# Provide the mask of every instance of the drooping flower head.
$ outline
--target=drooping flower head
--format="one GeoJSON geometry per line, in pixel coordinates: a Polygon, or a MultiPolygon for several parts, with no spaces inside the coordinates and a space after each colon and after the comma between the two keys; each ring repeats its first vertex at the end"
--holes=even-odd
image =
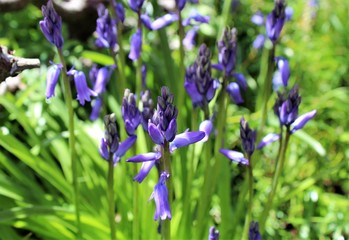
{"type": "Polygon", "coordinates": [[[113,160],[112,160],[115,166],[120,159],[123,155],[124,155],[129,148],[133,145],[137,138],[136,136],[131,136],[123,142],[121,143],[120,144],[119,126],[117,122],[116,123],[116,118],[115,114],[109,114],[111,115],[106,115],[104,119],[105,128],[105,132],[104,136],[101,140],[99,151],[101,156],[106,160],[108,161],[110,160],[110,156],[113,155],[113,160]]]}
{"type": "Polygon", "coordinates": [[[99,5],[98,10],[98,16],[96,30],[98,37],[95,43],[98,47],[103,48],[110,48],[114,50],[116,48],[117,42],[117,31],[115,22],[111,17],[107,8],[106,9],[103,5],[99,5]]]}
{"type": "Polygon", "coordinates": [[[139,59],[141,53],[142,47],[142,31],[140,28],[132,35],[131,39],[130,48],[130,52],[128,56],[131,60],[135,61],[139,59]]]}
{"type": "Polygon", "coordinates": [[[150,119],[152,119],[154,112],[154,104],[150,94],[150,92],[149,90],[145,90],[141,97],[142,104],[143,106],[143,110],[141,114],[141,122],[144,130],[148,132],[148,123],[150,119]]]}
{"type": "Polygon", "coordinates": [[[115,67],[115,65],[111,65],[113,66],[109,66],[98,68],[94,67],[90,70],[89,74],[91,82],[95,82],[93,84],[93,90],[99,95],[106,91],[106,87],[112,73],[115,67]]]}
{"type": "Polygon", "coordinates": [[[200,106],[199,107],[203,108],[208,105],[214,96],[218,84],[214,80],[211,76],[211,60],[210,62],[211,53],[205,44],[202,44],[199,49],[199,53],[195,63],[188,67],[186,71],[186,76],[184,86],[187,92],[191,98],[194,107],[200,106]]]}
{"type": "Polygon", "coordinates": [[[116,14],[116,18],[117,22],[119,22],[123,23],[125,19],[125,11],[124,7],[122,3],[117,3],[116,0],[113,0],[113,7],[115,8],[116,14]]]}
{"type": "Polygon", "coordinates": [[[172,94],[167,87],[161,87],[161,96],[158,97],[157,109],[154,114],[148,126],[148,132],[155,144],[163,145],[165,140],[169,142],[173,141],[177,132],[177,124],[176,119],[178,114],[178,110],[173,104],[174,99],[172,94]]]}
{"type": "Polygon", "coordinates": [[[296,85],[288,92],[287,96],[284,92],[284,94],[278,93],[278,97],[274,106],[274,111],[275,113],[278,117],[281,125],[288,127],[297,119],[299,106],[301,102],[301,98],[299,95],[298,89],[298,85],[296,85]]]}
{"type": "Polygon", "coordinates": [[[286,7],[284,0],[275,0],[275,3],[274,8],[271,13],[267,16],[266,23],[266,30],[268,38],[275,44],[275,43],[279,37],[284,24],[286,19],[285,9],[286,7]]]}
{"type": "Polygon", "coordinates": [[[140,112],[137,107],[136,100],[136,98],[133,93],[131,93],[129,89],[125,89],[124,95],[122,103],[122,116],[125,123],[125,125],[126,131],[129,136],[135,135],[135,132],[137,128],[141,121],[141,116],[140,112]]]}
{"type": "Polygon", "coordinates": [[[54,96],[55,95],[54,92],[56,86],[58,82],[59,76],[63,67],[63,65],[61,64],[53,64],[53,66],[49,68],[47,75],[46,92],[46,98],[48,99],[54,96]]]}
{"type": "Polygon", "coordinates": [[[53,44],[58,48],[62,48],[64,41],[62,34],[62,20],[61,18],[54,9],[52,0],[48,0],[46,7],[44,4],[42,7],[42,13],[45,19],[39,22],[41,30],[45,36],[48,41],[53,44]]]}
{"type": "Polygon", "coordinates": [[[249,228],[248,239],[249,240],[261,240],[261,235],[260,235],[258,222],[256,222],[252,221],[250,224],[249,228]]]}
{"type": "Polygon", "coordinates": [[[95,96],[97,95],[94,91],[89,88],[87,84],[85,75],[82,71],[78,71],[74,69],[71,69],[71,70],[67,72],[67,75],[73,76],[75,85],[77,92],[77,98],[82,106],[83,105],[85,104],[85,101],[91,101],[91,96],[95,96]]]}
{"type": "Polygon", "coordinates": [[[154,199],[156,206],[156,208],[154,216],[154,220],[158,220],[160,218],[161,220],[170,219],[172,218],[168,197],[168,191],[166,185],[166,179],[170,177],[168,173],[167,172],[163,172],[162,174],[161,172],[160,178],[158,184],[155,185],[154,190],[149,200],[150,200],[154,199]]]}
{"type": "Polygon", "coordinates": [[[242,145],[245,153],[249,156],[250,156],[253,154],[255,147],[256,135],[257,135],[255,130],[252,130],[249,126],[247,121],[242,117],[240,121],[240,136],[242,141],[242,145]]]}
{"type": "Polygon", "coordinates": [[[219,232],[216,228],[212,226],[211,228],[210,226],[208,240],[219,240],[220,233],[219,232]]]}
{"type": "Polygon", "coordinates": [[[285,58],[281,57],[276,57],[275,60],[276,61],[278,70],[274,73],[273,80],[273,89],[276,90],[282,86],[286,87],[288,85],[288,81],[290,76],[290,70],[288,61],[285,58]]]}

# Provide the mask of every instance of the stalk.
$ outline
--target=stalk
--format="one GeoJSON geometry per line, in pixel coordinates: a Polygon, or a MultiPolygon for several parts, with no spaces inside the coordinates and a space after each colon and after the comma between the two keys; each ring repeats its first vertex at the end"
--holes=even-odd
{"type": "Polygon", "coordinates": [[[65,100],[68,111],[68,118],[69,144],[70,156],[71,160],[72,174],[73,196],[75,208],[76,223],[77,229],[77,238],[80,239],[82,235],[81,228],[80,217],[79,198],[78,179],[77,166],[77,162],[75,146],[74,120],[74,112],[72,104],[72,95],[70,86],[68,78],[66,74],[67,69],[62,50],[63,49],[57,48],[58,54],[61,62],[63,66],[63,83],[65,100]]]}
{"type": "Polygon", "coordinates": [[[178,100],[177,106],[183,106],[184,109],[186,109],[184,102],[185,97],[184,92],[185,92],[183,88],[184,84],[185,76],[185,68],[184,61],[185,55],[183,42],[184,36],[184,28],[182,24],[182,17],[181,12],[182,11],[178,10],[178,14],[179,18],[178,22],[179,36],[179,51],[180,55],[179,68],[179,74],[178,79],[179,77],[179,83],[177,86],[177,92],[179,96],[179,97],[175,99],[179,99],[178,100]]]}
{"type": "Polygon", "coordinates": [[[259,130],[260,133],[262,133],[264,129],[266,123],[268,102],[271,95],[272,87],[272,80],[275,62],[274,58],[275,56],[275,46],[273,43],[272,49],[269,50],[268,59],[267,72],[264,81],[264,88],[262,94],[262,105],[261,122],[259,130]]]}
{"type": "Polygon", "coordinates": [[[249,196],[248,209],[248,213],[245,220],[245,224],[243,234],[243,238],[241,239],[247,239],[249,227],[250,223],[252,219],[252,214],[253,196],[253,170],[252,159],[250,155],[248,157],[249,162],[248,169],[248,182],[249,196]]]}
{"type": "Polygon", "coordinates": [[[262,213],[259,221],[260,223],[260,227],[261,235],[265,230],[265,224],[270,210],[272,206],[274,197],[277,189],[279,178],[281,174],[283,167],[289,139],[290,137],[290,130],[287,126],[285,139],[283,142],[282,147],[280,151],[280,155],[278,161],[277,159],[277,163],[275,173],[272,182],[272,188],[270,193],[269,194],[267,204],[262,213]]]}
{"type": "MultiPolygon", "coordinates": [[[[172,182],[173,175],[172,177],[171,163],[169,147],[169,142],[165,141],[164,145],[161,149],[162,156],[160,164],[161,173],[162,172],[166,171],[169,175],[169,177],[166,182],[167,182],[166,187],[167,185],[168,195],[168,199],[170,207],[172,205],[173,191],[173,180],[172,182]]],[[[164,240],[169,240],[171,236],[171,220],[167,219],[162,221],[161,232],[161,239],[164,240]]]]}
{"type": "Polygon", "coordinates": [[[115,210],[114,191],[114,168],[113,157],[111,153],[111,156],[108,162],[108,174],[107,178],[108,190],[108,199],[109,211],[108,215],[110,227],[110,238],[111,240],[115,240],[116,238],[115,216],[115,210]]]}

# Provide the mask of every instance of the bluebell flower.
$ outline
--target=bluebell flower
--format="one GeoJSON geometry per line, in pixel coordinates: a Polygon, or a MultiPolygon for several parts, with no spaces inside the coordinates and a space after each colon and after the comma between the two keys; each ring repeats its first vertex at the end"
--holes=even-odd
{"type": "Polygon", "coordinates": [[[130,7],[134,12],[139,13],[144,3],[144,0],[129,0],[128,2],[130,7]]]}
{"type": "Polygon", "coordinates": [[[183,40],[183,44],[186,49],[189,50],[193,49],[195,45],[195,37],[199,29],[199,28],[195,26],[196,27],[194,27],[187,32],[184,39],[183,40]]]}
{"type": "Polygon", "coordinates": [[[220,233],[219,232],[216,228],[212,226],[211,228],[210,226],[208,240],[219,240],[220,233]]]}
{"type": "Polygon", "coordinates": [[[114,7],[116,11],[116,16],[117,14],[116,19],[118,23],[120,21],[122,23],[123,23],[125,19],[125,11],[124,7],[122,3],[117,3],[116,0],[113,0],[113,7],[114,7]]]}
{"type": "Polygon", "coordinates": [[[136,33],[133,34],[131,40],[131,46],[130,52],[128,56],[131,60],[136,61],[140,57],[142,46],[142,31],[141,29],[137,29],[136,33]]]}
{"type": "Polygon", "coordinates": [[[143,110],[141,114],[141,121],[143,128],[147,133],[148,131],[148,123],[150,119],[152,119],[154,112],[154,106],[153,101],[151,97],[150,92],[149,90],[145,90],[142,95],[141,98],[142,103],[143,107],[143,110]]]}
{"type": "Polygon", "coordinates": [[[253,43],[253,48],[258,49],[262,48],[264,45],[265,40],[265,36],[264,34],[261,34],[257,35],[257,36],[253,43]]]}
{"type": "Polygon", "coordinates": [[[103,103],[103,102],[102,98],[99,97],[94,101],[92,109],[90,116],[90,120],[92,121],[96,121],[94,120],[98,119],[103,103]]]}
{"type": "MultiPolygon", "coordinates": [[[[303,128],[308,121],[315,117],[317,111],[313,110],[298,117],[299,107],[301,102],[301,98],[298,92],[298,86],[296,85],[288,92],[283,93],[277,92],[278,96],[274,105],[274,113],[278,116],[281,129],[284,125],[287,130],[291,134],[303,128]]],[[[258,145],[257,149],[259,149],[277,140],[281,137],[279,134],[269,134],[264,137],[258,145]]]]}
{"type": "MultiPolygon", "coordinates": [[[[157,108],[152,118],[148,124],[148,132],[153,142],[161,147],[168,146],[171,153],[178,148],[190,145],[197,142],[201,140],[206,136],[204,131],[189,132],[187,131],[183,133],[176,135],[177,131],[177,124],[176,120],[178,111],[173,104],[173,95],[169,91],[168,87],[162,87],[161,92],[161,96],[158,97],[158,101],[157,108]]],[[[145,162],[152,161],[157,162],[161,157],[161,152],[159,146],[155,152],[137,155],[133,157],[128,159],[127,162],[145,162]]],[[[133,179],[140,182],[141,182],[149,172],[151,168],[154,164],[143,164],[139,174],[133,179]]]]}
{"type": "Polygon", "coordinates": [[[168,173],[167,172],[163,172],[162,174],[161,172],[160,178],[158,184],[155,185],[154,190],[149,200],[150,200],[154,199],[156,206],[156,208],[154,216],[154,220],[158,220],[160,218],[161,220],[170,219],[172,218],[168,197],[169,199],[169,196],[168,191],[166,185],[166,179],[170,177],[168,173]]]}
{"type": "Polygon", "coordinates": [[[48,41],[54,45],[58,48],[62,48],[64,41],[62,34],[62,20],[61,18],[54,9],[52,0],[48,0],[46,7],[44,4],[42,7],[42,13],[44,17],[44,20],[40,21],[39,23],[41,30],[48,41]]]}
{"type": "Polygon", "coordinates": [[[218,151],[229,159],[234,162],[240,163],[244,165],[249,165],[249,160],[244,157],[243,153],[237,151],[225,149],[221,149],[218,151]]]}
{"type": "Polygon", "coordinates": [[[249,240],[261,240],[261,235],[259,231],[259,227],[258,222],[256,222],[252,221],[250,224],[249,228],[248,239],[249,240]]]}
{"type": "Polygon", "coordinates": [[[238,82],[233,82],[227,85],[226,90],[230,97],[236,104],[240,104],[244,102],[240,92],[241,88],[246,91],[247,87],[247,83],[244,76],[241,74],[234,73],[236,63],[237,43],[237,32],[235,28],[231,29],[225,28],[222,39],[218,43],[219,54],[218,58],[219,64],[212,64],[212,67],[220,71],[222,71],[225,77],[231,77],[235,78],[238,82]]]}
{"type": "Polygon", "coordinates": [[[125,127],[126,131],[129,136],[135,135],[135,132],[138,126],[141,122],[141,116],[140,112],[137,107],[136,98],[133,93],[131,93],[129,89],[125,89],[124,95],[122,103],[122,116],[125,123],[125,127]]]}
{"type": "Polygon", "coordinates": [[[205,44],[202,44],[199,49],[199,52],[195,63],[188,67],[186,71],[185,81],[184,86],[189,96],[191,97],[194,108],[199,106],[204,109],[213,98],[218,87],[218,85],[215,80],[211,76],[211,60],[210,62],[211,53],[209,49],[205,44]]]}
{"type": "Polygon", "coordinates": [[[275,91],[279,89],[282,86],[286,87],[288,84],[289,79],[290,75],[290,70],[288,62],[285,58],[280,57],[276,57],[275,59],[276,61],[278,70],[274,73],[273,80],[273,90],[275,91]]]}
{"type": "Polygon", "coordinates": [[[182,11],[185,6],[186,2],[186,0],[175,0],[176,6],[179,11],[182,11]]]}
{"type": "Polygon", "coordinates": [[[257,134],[256,130],[252,130],[249,126],[247,121],[242,117],[240,120],[240,137],[242,141],[242,146],[245,153],[249,156],[250,156],[253,154],[255,147],[255,143],[257,134]]]}
{"type": "MultiPolygon", "coordinates": [[[[95,81],[94,82],[93,86],[93,91],[97,93],[99,95],[106,91],[106,86],[109,80],[112,73],[112,71],[115,67],[115,65],[114,65],[110,67],[103,67],[99,69],[96,71],[96,75],[93,77],[95,81]]],[[[90,71],[90,78],[93,72],[90,71]]],[[[93,68],[92,71],[95,71],[93,68]]],[[[91,82],[93,81],[92,79],[91,82]]]]}
{"type": "Polygon", "coordinates": [[[103,5],[99,5],[98,12],[98,16],[99,16],[97,20],[96,32],[98,36],[96,42],[95,42],[98,47],[103,48],[111,48],[109,49],[115,50],[115,49],[117,45],[117,34],[116,23],[111,17],[107,8],[106,9],[103,5]]]}
{"type": "Polygon", "coordinates": [[[268,14],[266,21],[266,30],[268,38],[275,44],[275,43],[279,37],[284,24],[286,19],[285,10],[286,6],[284,0],[275,0],[275,3],[274,8],[270,14],[268,14]]]}
{"type": "Polygon", "coordinates": [[[209,23],[210,17],[208,16],[204,16],[200,14],[196,10],[192,10],[189,14],[189,16],[183,20],[182,25],[185,26],[194,25],[194,20],[197,23],[209,23]]]}
{"type": "Polygon", "coordinates": [[[116,120],[115,114],[110,114],[112,115],[106,115],[104,119],[105,128],[106,128],[105,132],[105,136],[101,140],[99,151],[101,156],[106,160],[109,161],[110,159],[111,154],[112,156],[112,160],[114,164],[114,166],[118,163],[121,157],[126,153],[128,149],[130,149],[135,142],[137,138],[137,136],[131,136],[123,142],[121,144],[119,141],[120,137],[119,136],[119,131],[118,126],[116,120]]]}
{"type": "Polygon", "coordinates": [[[53,64],[53,66],[49,68],[47,75],[46,90],[46,98],[48,99],[55,95],[54,91],[59,79],[59,76],[63,67],[63,65],[61,64],[53,64]]]}
{"type": "Polygon", "coordinates": [[[85,74],[81,71],[79,71],[72,69],[66,73],[69,75],[73,76],[77,93],[77,98],[82,106],[83,105],[85,104],[85,101],[91,101],[91,96],[97,96],[97,95],[94,91],[89,88],[87,84],[85,74]]]}
{"type": "Polygon", "coordinates": [[[251,18],[251,22],[252,22],[257,25],[259,26],[263,25],[264,21],[264,15],[259,11],[255,13],[251,18]]]}

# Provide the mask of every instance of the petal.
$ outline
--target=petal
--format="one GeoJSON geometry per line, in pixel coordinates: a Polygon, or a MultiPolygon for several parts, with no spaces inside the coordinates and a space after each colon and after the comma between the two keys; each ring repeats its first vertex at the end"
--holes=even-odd
{"type": "Polygon", "coordinates": [[[152,29],[154,30],[158,30],[172,23],[173,22],[178,20],[178,15],[174,13],[168,13],[163,16],[156,19],[151,25],[152,29]]]}
{"type": "Polygon", "coordinates": [[[100,155],[106,160],[108,161],[110,156],[109,153],[109,152],[106,140],[103,137],[100,142],[100,146],[99,151],[100,155]]]}
{"type": "Polygon", "coordinates": [[[235,73],[234,75],[233,73],[233,77],[237,80],[237,82],[242,89],[246,91],[248,86],[247,85],[246,79],[245,78],[243,74],[239,73],[235,73]]]}
{"type": "Polygon", "coordinates": [[[161,158],[161,152],[149,152],[151,153],[140,154],[132,157],[128,159],[127,158],[127,162],[142,162],[153,161],[157,160],[161,158]]]}
{"type": "Polygon", "coordinates": [[[139,172],[133,179],[134,180],[140,183],[144,180],[146,176],[147,176],[154,165],[156,161],[146,161],[148,162],[143,162],[141,168],[139,172]]]}
{"type": "Polygon", "coordinates": [[[95,121],[99,116],[100,111],[103,104],[103,100],[101,98],[97,98],[94,103],[93,108],[92,106],[92,111],[90,115],[90,119],[91,121],[95,121]]]}
{"type": "Polygon", "coordinates": [[[148,126],[148,132],[154,143],[161,145],[165,144],[164,143],[164,138],[162,134],[155,124],[151,123],[149,123],[148,126]]]}
{"type": "Polygon", "coordinates": [[[137,29],[136,33],[132,36],[131,41],[131,47],[130,51],[129,56],[128,56],[131,60],[136,61],[140,56],[142,45],[142,31],[139,29],[137,29]]]}
{"type": "Polygon", "coordinates": [[[292,19],[294,12],[293,8],[289,6],[288,5],[285,9],[285,15],[286,19],[284,20],[288,21],[292,19]]]}
{"type": "Polygon", "coordinates": [[[263,34],[259,34],[256,38],[253,43],[253,48],[258,49],[262,48],[264,45],[265,40],[265,36],[263,34]]]}
{"type": "Polygon", "coordinates": [[[233,101],[237,104],[240,104],[244,102],[244,101],[241,96],[240,91],[239,85],[235,82],[230,83],[227,87],[227,89],[226,89],[229,94],[229,95],[233,101]]]}
{"type": "Polygon", "coordinates": [[[231,160],[244,165],[249,165],[249,163],[248,159],[244,158],[244,155],[240,152],[235,151],[226,149],[222,149],[218,150],[224,155],[231,160]]]}
{"type": "Polygon", "coordinates": [[[293,127],[291,131],[291,133],[293,133],[298,130],[303,128],[307,122],[313,118],[316,115],[317,111],[315,110],[313,110],[309,112],[304,114],[297,118],[291,126],[293,127]]]}
{"type": "Polygon", "coordinates": [[[170,151],[171,153],[178,148],[186,146],[197,142],[201,140],[205,137],[205,132],[201,131],[198,131],[194,132],[185,132],[177,135],[174,140],[170,143],[170,151]]]}
{"type": "Polygon", "coordinates": [[[143,24],[147,29],[152,30],[153,30],[151,24],[152,24],[151,21],[150,17],[148,15],[144,14],[141,15],[141,20],[143,24]]]}
{"type": "Polygon", "coordinates": [[[48,71],[47,75],[46,98],[48,99],[55,95],[54,92],[56,84],[57,85],[60,73],[63,66],[61,65],[63,64],[54,64],[48,71]]]}
{"type": "Polygon", "coordinates": [[[261,24],[262,26],[264,22],[264,18],[263,14],[259,11],[258,12],[254,14],[251,18],[251,21],[255,24],[260,26],[261,24]]]}
{"type": "Polygon", "coordinates": [[[214,64],[210,65],[213,66],[211,67],[217,70],[222,71],[224,70],[224,68],[222,64],[218,63],[219,64],[214,64]]]}
{"type": "Polygon", "coordinates": [[[105,91],[107,82],[108,82],[108,78],[109,72],[107,67],[103,67],[99,69],[96,76],[96,82],[95,82],[93,90],[98,94],[102,94],[105,91]]]}
{"type": "Polygon", "coordinates": [[[257,149],[260,149],[271,143],[276,141],[280,139],[280,135],[278,134],[272,133],[270,133],[266,135],[260,142],[257,147],[257,149]]]}
{"type": "Polygon", "coordinates": [[[210,18],[208,17],[210,16],[204,16],[200,14],[197,11],[193,10],[195,11],[191,11],[188,18],[183,20],[182,23],[183,26],[193,25],[193,24],[191,20],[197,21],[195,22],[199,23],[209,23],[210,18]]]}
{"type": "Polygon", "coordinates": [[[198,28],[194,27],[188,31],[184,39],[183,40],[183,44],[187,50],[192,50],[195,45],[195,37],[198,31],[198,28]]]}
{"type": "Polygon", "coordinates": [[[165,133],[165,137],[168,142],[174,141],[172,140],[174,139],[177,132],[177,125],[175,117],[174,119],[172,119],[165,133]]]}
{"type": "Polygon", "coordinates": [[[199,142],[206,142],[208,139],[210,134],[211,134],[213,127],[212,121],[208,120],[203,121],[200,125],[199,128],[200,131],[205,132],[205,137],[199,142]]]}
{"type": "Polygon", "coordinates": [[[133,135],[133,136],[128,137],[126,140],[119,144],[119,146],[115,153],[115,155],[121,158],[133,145],[137,139],[137,136],[133,135]]]}
{"type": "Polygon", "coordinates": [[[272,82],[273,84],[273,91],[277,91],[278,89],[284,85],[282,81],[281,75],[280,71],[276,71],[273,76],[272,82]]]}

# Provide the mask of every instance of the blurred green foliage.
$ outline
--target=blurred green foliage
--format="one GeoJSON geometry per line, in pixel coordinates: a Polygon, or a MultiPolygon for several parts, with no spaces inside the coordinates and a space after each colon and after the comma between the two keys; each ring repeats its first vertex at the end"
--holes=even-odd
{"type": "MultiPolygon", "coordinates": [[[[275,205],[267,224],[264,239],[349,239],[349,113],[348,109],[349,99],[349,52],[348,23],[349,2],[336,0],[321,0],[316,7],[309,6],[310,1],[296,0],[288,2],[294,11],[293,19],[286,23],[276,54],[287,57],[291,67],[291,84],[299,84],[302,97],[301,114],[317,108],[317,117],[291,139],[284,171],[275,205]]],[[[20,75],[24,88],[0,96],[0,239],[73,239],[75,229],[71,195],[71,176],[67,136],[67,118],[61,92],[56,90],[57,96],[47,103],[44,96],[46,72],[49,60],[55,60],[55,52],[40,31],[38,24],[42,17],[39,9],[32,5],[19,12],[2,13],[0,17],[0,44],[14,50],[16,55],[29,58],[40,58],[42,65],[40,69],[27,71],[20,75]]],[[[84,239],[107,239],[109,232],[107,221],[106,176],[107,163],[98,154],[98,142],[103,133],[102,119],[95,122],[88,121],[91,106],[81,107],[74,103],[79,119],[77,129],[77,150],[79,158],[81,204],[84,239]]],[[[255,98],[259,86],[257,81],[263,50],[257,51],[250,47],[256,35],[264,31],[262,27],[255,27],[249,19],[258,9],[266,14],[273,8],[272,1],[260,1],[244,0],[229,14],[228,25],[238,28],[239,36],[238,69],[248,77],[249,90],[245,95],[246,103],[243,107],[230,106],[229,111],[227,129],[228,146],[240,145],[238,123],[241,115],[248,115],[252,127],[258,127],[259,113],[254,113],[255,98]]],[[[116,178],[117,234],[119,239],[131,239],[132,207],[133,167],[122,161],[116,168],[116,178]]],[[[157,96],[162,85],[166,85],[174,77],[167,74],[159,34],[146,31],[143,58],[148,67],[147,84],[152,91],[153,96],[157,96]]],[[[95,49],[93,36],[84,43],[70,38],[64,25],[65,46],[64,51],[69,63],[87,72],[92,62],[103,65],[113,63],[108,53],[95,49]]],[[[267,197],[274,168],[273,162],[278,144],[269,146],[259,153],[255,172],[256,182],[254,217],[259,216],[267,197]]],[[[223,21],[222,8],[223,1],[203,0],[198,7],[199,11],[211,17],[210,25],[202,26],[196,43],[206,42],[213,52],[212,62],[217,62],[216,40],[220,38],[219,30],[223,21]]],[[[146,203],[156,182],[156,175],[154,171],[141,186],[141,239],[155,239],[157,223],[152,220],[155,205],[146,203]]],[[[245,169],[239,166],[231,164],[231,217],[239,210],[234,203],[238,200],[245,169]]],[[[117,100],[116,83],[111,81],[104,113],[114,112],[120,116],[120,106],[117,100]]],[[[215,195],[207,225],[220,222],[220,200],[215,195]]],[[[200,168],[192,187],[192,201],[200,200],[200,190],[203,180],[200,168]]],[[[173,206],[173,232],[180,231],[181,201],[173,206]]],[[[176,29],[174,25],[164,31],[168,36],[170,48],[177,43],[176,29]]],[[[126,73],[132,89],[135,76],[133,63],[128,59],[126,73]]],[[[277,121],[270,109],[268,124],[268,132],[277,131],[277,121]]],[[[197,53],[197,48],[186,52],[186,64],[191,64],[197,53]]],[[[123,44],[128,50],[132,27],[126,27],[123,44]]],[[[183,191],[180,174],[175,181],[175,187],[178,192],[183,191]]],[[[174,161],[179,162],[173,167],[179,169],[180,156],[186,156],[186,151],[176,154],[174,161]]],[[[236,232],[242,231],[243,219],[236,219],[237,223],[236,232]]],[[[174,61],[179,59],[175,50],[172,54],[174,61]]],[[[186,95],[186,105],[191,105],[186,95]]],[[[139,149],[147,149],[144,143],[139,149]]]]}

